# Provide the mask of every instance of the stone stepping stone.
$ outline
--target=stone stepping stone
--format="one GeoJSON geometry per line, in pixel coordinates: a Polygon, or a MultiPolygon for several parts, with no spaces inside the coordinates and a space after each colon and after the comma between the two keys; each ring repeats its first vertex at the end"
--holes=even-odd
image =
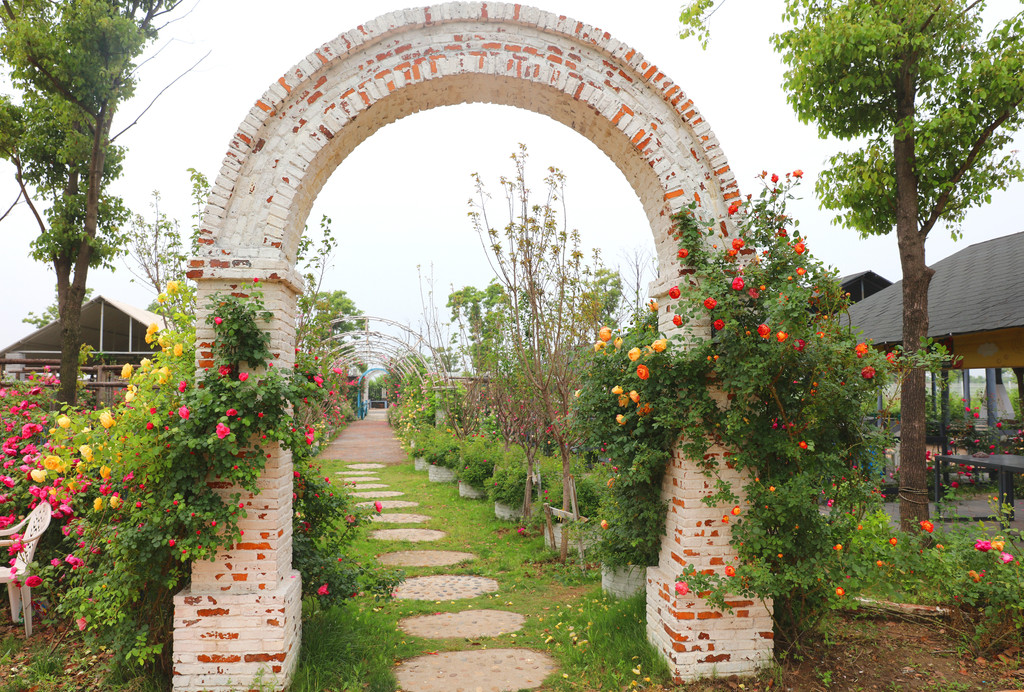
{"type": "Polygon", "coordinates": [[[457,651],[419,657],[405,661],[394,670],[401,689],[407,692],[508,692],[539,687],[545,678],[556,669],[554,660],[546,654],[528,649],[490,649],[484,650],[457,651]]]}
{"type": "Polygon", "coordinates": [[[399,621],[399,627],[408,634],[429,639],[495,637],[506,633],[515,632],[521,629],[525,621],[525,617],[518,613],[505,611],[482,609],[484,610],[468,610],[457,613],[445,613],[405,618],[399,621]]]}
{"type": "Polygon", "coordinates": [[[387,484],[375,483],[354,483],[353,488],[357,490],[377,489],[391,487],[387,484]]]}
{"type": "Polygon", "coordinates": [[[345,468],[362,470],[371,469],[377,469],[386,468],[386,464],[374,463],[358,463],[354,464],[347,464],[345,468]]]}
{"type": "Polygon", "coordinates": [[[370,491],[352,492],[351,496],[355,497],[372,498],[383,498],[403,496],[406,493],[399,491],[393,491],[371,490],[370,491]]]}
{"type": "Polygon", "coordinates": [[[473,598],[481,595],[498,591],[498,582],[492,579],[474,576],[454,575],[435,575],[406,579],[395,591],[394,596],[399,599],[416,600],[451,600],[473,598]]]}
{"type": "Polygon", "coordinates": [[[381,479],[376,476],[360,476],[356,477],[344,477],[340,480],[345,483],[373,482],[379,481],[381,479]]]}
{"type": "MultiPolygon", "coordinates": [[[[420,503],[416,502],[397,500],[386,500],[381,502],[382,509],[392,509],[418,507],[420,503]]],[[[355,507],[360,508],[375,508],[375,502],[360,502],[355,504],[355,507]]]]}
{"type": "Polygon", "coordinates": [[[424,523],[432,518],[423,514],[403,513],[389,513],[387,514],[380,514],[371,516],[371,521],[386,523],[424,523]]]}
{"type": "Polygon", "coordinates": [[[423,551],[398,551],[379,555],[378,560],[382,565],[415,567],[424,566],[448,566],[475,559],[475,555],[467,552],[451,551],[441,551],[425,550],[423,551]]]}
{"type": "Polygon", "coordinates": [[[357,470],[351,471],[336,471],[334,474],[342,476],[361,476],[370,475],[376,472],[365,470],[361,471],[357,470]]]}
{"type": "Polygon", "coordinates": [[[369,532],[369,538],[380,540],[421,542],[440,540],[448,535],[445,532],[436,530],[424,529],[382,529],[369,532]]]}

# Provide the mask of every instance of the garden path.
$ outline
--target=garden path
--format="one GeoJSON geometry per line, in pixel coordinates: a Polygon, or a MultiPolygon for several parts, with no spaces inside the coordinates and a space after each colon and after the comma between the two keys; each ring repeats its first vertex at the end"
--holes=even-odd
{"type": "MultiPolygon", "coordinates": [[[[501,692],[537,688],[555,669],[555,661],[546,654],[528,649],[506,648],[502,649],[475,649],[422,656],[401,662],[394,672],[404,692],[501,692]]],[[[382,414],[372,410],[367,418],[352,424],[324,450],[322,457],[347,461],[346,470],[339,472],[340,480],[354,486],[353,496],[361,499],[359,506],[372,506],[375,498],[389,498],[404,495],[401,490],[390,490],[386,480],[379,482],[389,466],[412,463],[400,446],[382,414]]],[[[406,618],[398,626],[412,636],[434,639],[494,637],[521,629],[524,618],[519,614],[496,610],[468,609],[459,612],[406,618]]],[[[396,598],[405,599],[454,601],[502,591],[496,580],[475,576],[443,574],[408,578],[395,592],[396,598]]],[[[472,553],[436,550],[406,550],[384,553],[379,560],[384,564],[412,567],[452,565],[476,558],[472,553]]],[[[378,540],[429,541],[444,537],[443,531],[412,528],[372,530],[369,538],[378,540]]],[[[376,521],[392,524],[418,523],[432,519],[425,515],[383,511],[376,521]]],[[[381,510],[400,509],[417,506],[416,501],[404,500],[381,500],[381,510]]]]}

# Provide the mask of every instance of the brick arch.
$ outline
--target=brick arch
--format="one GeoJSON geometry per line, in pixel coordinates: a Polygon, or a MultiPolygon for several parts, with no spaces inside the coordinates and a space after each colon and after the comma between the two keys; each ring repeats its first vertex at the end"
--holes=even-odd
{"type": "MultiPolygon", "coordinates": [[[[580,132],[608,155],[634,188],[650,222],[662,272],[651,294],[661,299],[680,274],[670,233],[670,214],[696,200],[706,216],[719,219],[724,233],[733,231],[725,207],[740,194],[727,160],[708,124],[681,88],[636,50],[585,23],[514,3],[452,3],[384,14],[320,46],[282,76],[256,101],[234,134],[205,210],[200,232],[201,253],[191,261],[189,275],[198,282],[197,357],[200,368],[211,363],[211,337],[202,306],[214,291],[244,293],[257,277],[275,318],[269,329],[277,366],[290,367],[294,358],[296,298],[303,286],[294,264],[300,236],[312,204],[331,173],[363,140],[391,122],[427,108],[473,102],[505,104],[542,113],[580,132]]],[[[258,495],[246,496],[245,542],[194,568],[191,586],[175,598],[174,689],[225,691],[254,680],[263,668],[286,687],[297,660],[300,622],[299,575],[291,568],[291,457],[279,450],[269,457],[258,495]]],[[[682,562],[713,569],[731,557],[727,532],[700,530],[717,510],[693,509],[707,486],[690,462],[677,455],[670,466],[663,494],[671,503],[668,531],[658,567],[648,568],[648,635],[668,659],[677,678],[749,670],[764,662],[770,620],[762,606],[744,603],[740,615],[723,617],[700,604],[678,602],[670,585],[682,562]]],[[[662,329],[672,331],[668,304],[663,306],[662,329]]]]}

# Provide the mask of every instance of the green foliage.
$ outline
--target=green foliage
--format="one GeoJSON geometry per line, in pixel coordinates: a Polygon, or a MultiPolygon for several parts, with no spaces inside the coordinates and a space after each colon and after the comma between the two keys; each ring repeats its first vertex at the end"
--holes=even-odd
{"type": "Polygon", "coordinates": [[[356,596],[364,590],[373,594],[375,598],[390,598],[395,588],[404,577],[401,571],[369,567],[348,557],[350,544],[361,535],[360,529],[369,523],[369,511],[356,509],[348,491],[335,489],[330,478],[322,476],[319,464],[311,462],[298,465],[293,485],[294,491],[292,564],[302,575],[303,596],[316,599],[323,605],[331,606],[356,596]]]}
{"type": "Polygon", "coordinates": [[[106,192],[110,183],[120,175],[123,152],[114,142],[110,129],[119,106],[133,95],[137,76],[136,58],[156,35],[158,20],[176,7],[180,0],[94,0],[79,2],[36,1],[4,3],[0,18],[0,55],[21,98],[0,97],[0,157],[10,162],[21,195],[32,212],[40,233],[33,242],[33,257],[54,266],[62,325],[62,400],[73,404],[77,395],[77,354],[81,341],[79,317],[90,267],[112,267],[111,262],[125,247],[121,226],[129,215],[119,198],[106,192]]]}
{"type": "Polygon", "coordinates": [[[239,538],[238,520],[248,512],[239,491],[254,492],[271,444],[299,450],[313,443],[313,434],[294,427],[289,413],[295,401],[317,394],[315,388],[268,367],[270,355],[258,324],[267,317],[258,290],[249,299],[217,295],[210,307],[215,314],[214,368],[204,373],[199,387],[194,381],[193,335],[160,334],[156,339],[163,349],[134,372],[127,366],[122,374],[129,380],[124,402],[110,410],[87,413],[69,412],[54,430],[52,457],[42,460],[62,485],[77,491],[75,518],[68,526],[68,558],[44,569],[43,576],[56,597],[57,612],[77,621],[80,628],[110,648],[118,658],[140,664],[166,660],[173,594],[188,577],[192,560],[210,559],[239,538]],[[218,478],[217,485],[238,490],[219,495],[207,488],[209,478],[218,478]],[[239,372],[239,362],[263,374],[239,372]]]}
{"type": "Polygon", "coordinates": [[[784,209],[791,184],[774,176],[758,198],[751,201],[737,238],[722,237],[716,223],[698,221],[694,210],[675,216],[680,253],[690,269],[675,309],[686,334],[666,344],[654,330],[653,319],[641,320],[632,331],[600,347],[592,375],[580,395],[581,419],[588,426],[592,443],[605,448],[615,468],[604,551],[613,559],[652,557],[631,552],[665,525],[659,504],[660,474],[676,446],[713,481],[704,503],[723,509],[741,563],[728,566],[737,576],[684,571],[692,590],[708,593],[709,601],[724,608],[730,593],[773,600],[777,637],[795,644],[831,604],[840,574],[830,547],[845,540],[861,517],[877,500],[861,473],[885,442],[877,431],[862,424],[862,403],[876,395],[891,369],[884,355],[859,342],[839,317],[847,303],[832,274],[806,253],[806,244],[784,209]],[[741,491],[720,474],[725,464],[750,480],[741,491]],[[820,512],[819,503],[827,500],[830,512],[820,512]]]}
{"type": "Polygon", "coordinates": [[[795,26],[773,38],[789,69],[784,80],[788,98],[802,121],[817,123],[821,135],[848,139],[869,137],[864,148],[835,155],[815,188],[826,208],[844,211],[835,221],[856,229],[863,235],[888,233],[895,227],[898,194],[916,194],[920,214],[914,221],[925,234],[940,217],[957,236],[966,210],[987,202],[993,189],[1001,189],[1024,176],[1020,161],[1005,149],[1024,120],[1021,104],[1024,99],[1024,12],[1001,21],[986,36],[982,36],[983,5],[962,0],[937,4],[928,0],[900,0],[882,5],[864,0],[824,2],[818,0],[787,0],[785,15],[795,26]],[[893,137],[913,141],[915,190],[899,191],[893,137]]]}
{"type": "Polygon", "coordinates": [[[493,475],[488,486],[488,495],[491,501],[503,504],[515,509],[522,508],[524,502],[527,480],[527,472],[520,458],[515,455],[508,455],[499,460],[495,467],[493,475]]]}
{"type": "Polygon", "coordinates": [[[417,439],[423,443],[422,449],[417,443],[417,454],[421,454],[428,464],[456,470],[459,466],[461,449],[459,439],[449,432],[434,428],[426,428],[423,434],[417,439]]]}
{"type": "Polygon", "coordinates": [[[462,445],[460,466],[457,471],[459,480],[477,489],[485,489],[493,473],[495,464],[505,456],[502,446],[494,441],[481,437],[474,437],[466,440],[462,445]]]}

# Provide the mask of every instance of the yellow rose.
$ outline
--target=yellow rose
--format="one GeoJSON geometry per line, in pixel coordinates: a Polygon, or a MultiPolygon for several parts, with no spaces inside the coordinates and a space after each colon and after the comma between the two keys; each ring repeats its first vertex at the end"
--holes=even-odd
{"type": "Polygon", "coordinates": [[[166,293],[170,295],[174,295],[178,293],[180,289],[180,285],[178,281],[172,280],[167,283],[165,290],[166,293]]]}
{"type": "Polygon", "coordinates": [[[170,374],[170,369],[165,366],[158,370],[158,384],[165,384],[168,382],[170,374]]]}
{"type": "Polygon", "coordinates": [[[616,420],[619,425],[623,425],[626,423],[626,419],[624,415],[620,414],[616,415],[616,420]]]}
{"type": "Polygon", "coordinates": [[[61,415],[57,420],[57,425],[63,429],[67,429],[70,426],[71,422],[70,418],[65,415],[61,415]]]}
{"type": "Polygon", "coordinates": [[[102,497],[96,497],[93,504],[94,511],[98,512],[103,509],[104,502],[102,497]]]}
{"type": "Polygon", "coordinates": [[[122,369],[121,374],[121,379],[130,379],[133,373],[133,366],[130,364],[125,364],[122,369]]]}
{"type": "Polygon", "coordinates": [[[42,469],[34,469],[29,473],[34,482],[38,483],[42,483],[46,479],[47,471],[42,469]]]}
{"type": "Polygon", "coordinates": [[[101,424],[105,429],[109,429],[114,426],[116,422],[112,415],[111,415],[109,411],[104,410],[100,415],[100,420],[101,424]]]}
{"type": "Polygon", "coordinates": [[[93,453],[92,449],[89,445],[85,444],[85,445],[80,446],[78,450],[83,460],[91,462],[93,458],[93,453]]]}
{"type": "Polygon", "coordinates": [[[111,476],[111,469],[105,465],[101,467],[100,472],[101,477],[105,480],[109,480],[111,476]]]}
{"type": "Polygon", "coordinates": [[[59,470],[63,465],[63,461],[60,457],[53,455],[48,455],[43,460],[43,464],[46,469],[51,470],[59,470]]]}
{"type": "Polygon", "coordinates": [[[157,339],[157,343],[163,348],[166,349],[170,345],[170,341],[165,335],[161,334],[157,339]]]}
{"type": "Polygon", "coordinates": [[[154,338],[152,334],[148,333],[147,333],[144,338],[144,339],[147,344],[151,344],[153,342],[154,338]]]}
{"type": "Polygon", "coordinates": [[[621,347],[623,343],[623,339],[620,337],[616,337],[613,343],[616,349],[622,348],[621,347]]]}
{"type": "Polygon", "coordinates": [[[144,371],[148,369],[152,363],[151,359],[145,358],[140,362],[140,369],[144,371]]]}
{"type": "Polygon", "coordinates": [[[636,361],[640,357],[641,353],[639,348],[633,347],[627,354],[631,361],[636,361]]]}
{"type": "Polygon", "coordinates": [[[183,347],[181,343],[174,344],[173,353],[175,357],[181,357],[183,354],[183,347]]]}
{"type": "Polygon", "coordinates": [[[158,302],[161,304],[165,303],[168,299],[166,294],[164,293],[160,293],[157,297],[158,302]]]}
{"type": "Polygon", "coordinates": [[[652,343],[651,347],[654,351],[659,353],[664,351],[667,347],[667,339],[658,339],[652,343]]]}
{"type": "Polygon", "coordinates": [[[147,330],[147,334],[153,334],[160,330],[159,329],[158,325],[156,323],[152,323],[148,326],[147,330]]]}
{"type": "Polygon", "coordinates": [[[131,403],[136,396],[134,391],[128,390],[125,394],[124,399],[126,403],[131,403]]]}
{"type": "Polygon", "coordinates": [[[616,386],[612,388],[611,392],[617,395],[622,394],[624,390],[621,386],[617,385],[616,386]]]}
{"type": "Polygon", "coordinates": [[[121,498],[115,495],[110,498],[110,504],[111,508],[116,509],[121,503],[121,498]]]}
{"type": "Polygon", "coordinates": [[[602,341],[599,341],[594,344],[594,351],[596,352],[600,352],[605,348],[606,344],[602,341]]]}

